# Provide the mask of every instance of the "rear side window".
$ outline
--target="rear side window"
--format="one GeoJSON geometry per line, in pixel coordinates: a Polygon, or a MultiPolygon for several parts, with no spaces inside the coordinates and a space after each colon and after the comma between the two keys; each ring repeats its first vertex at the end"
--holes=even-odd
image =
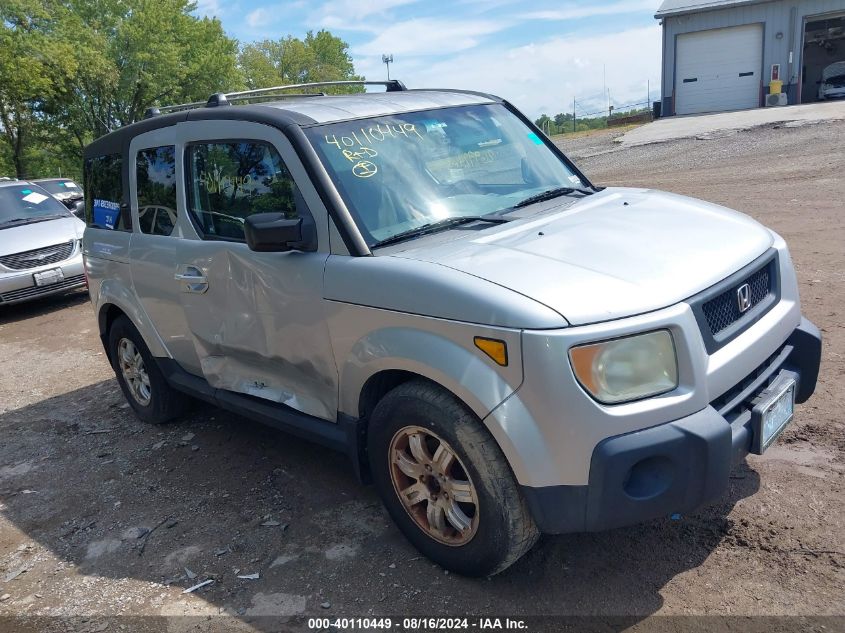
{"type": "Polygon", "coordinates": [[[127,209],[120,209],[124,201],[122,174],[123,162],[121,154],[113,154],[86,159],[84,166],[84,179],[86,222],[90,227],[113,230],[131,231],[131,223],[127,209]]]}
{"type": "Polygon", "coordinates": [[[293,179],[275,148],[264,142],[237,141],[192,144],[186,148],[188,206],[193,220],[204,238],[244,241],[244,221],[251,213],[280,212],[292,220],[300,216],[297,210],[297,193],[293,179]]]}
{"type": "Polygon", "coordinates": [[[139,228],[143,233],[166,236],[171,234],[175,225],[177,214],[175,164],[175,146],[163,146],[139,151],[136,158],[136,175],[139,228]]]}

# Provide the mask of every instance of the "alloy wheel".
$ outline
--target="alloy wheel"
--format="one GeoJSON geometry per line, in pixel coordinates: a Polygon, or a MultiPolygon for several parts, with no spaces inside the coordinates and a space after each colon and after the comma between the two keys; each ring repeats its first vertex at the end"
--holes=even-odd
{"type": "Polygon", "coordinates": [[[400,428],[390,443],[389,456],[389,470],[394,489],[406,511],[418,526],[431,538],[445,545],[462,546],[469,542],[477,532],[479,520],[479,502],[475,487],[466,469],[452,447],[444,440],[431,430],[416,426],[400,428]]]}
{"type": "Polygon", "coordinates": [[[133,342],[126,338],[121,338],[118,344],[118,361],[124,380],[136,402],[143,406],[149,405],[151,400],[151,393],[150,380],[141,353],[133,342]]]}

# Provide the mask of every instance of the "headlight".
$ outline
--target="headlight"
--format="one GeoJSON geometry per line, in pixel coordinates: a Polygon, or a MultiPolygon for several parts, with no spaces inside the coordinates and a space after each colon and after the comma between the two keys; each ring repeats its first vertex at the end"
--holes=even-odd
{"type": "Polygon", "coordinates": [[[675,389],[678,385],[678,372],[675,348],[671,333],[667,329],[649,333],[573,347],[569,352],[572,366],[579,383],[597,400],[606,404],[618,404],[661,394],[675,389]]]}

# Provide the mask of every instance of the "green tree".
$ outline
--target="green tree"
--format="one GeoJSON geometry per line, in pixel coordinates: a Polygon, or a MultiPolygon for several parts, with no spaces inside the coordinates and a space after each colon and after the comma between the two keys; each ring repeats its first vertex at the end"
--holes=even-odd
{"type": "Polygon", "coordinates": [[[567,123],[571,123],[572,117],[572,113],[559,113],[554,116],[554,123],[559,129],[563,129],[567,123]]]}
{"type": "Polygon", "coordinates": [[[51,0],[5,0],[0,6],[0,124],[7,158],[18,178],[32,176],[28,159],[29,150],[39,140],[49,136],[49,125],[46,121],[45,106],[51,99],[65,96],[70,79],[77,69],[72,46],[58,35],[58,26],[66,12],[62,6],[51,0]]]}
{"type": "Polygon", "coordinates": [[[67,0],[73,14],[65,24],[66,36],[74,43],[79,64],[72,93],[55,104],[54,113],[76,141],[80,149],[88,141],[112,129],[139,120],[148,107],[205,99],[214,92],[235,90],[241,86],[237,63],[237,42],[227,37],[217,18],[198,18],[191,14],[196,5],[186,0],[67,0]]]}
{"type": "MultiPolygon", "coordinates": [[[[348,51],[348,44],[324,29],[315,33],[309,31],[303,40],[290,36],[275,40],[265,40],[249,44],[242,48],[239,58],[239,64],[247,87],[252,89],[282,85],[324,81],[345,80],[359,80],[364,79],[355,74],[352,59],[348,51]]],[[[363,92],[363,86],[341,86],[325,90],[326,92],[345,93],[363,92]]]]}

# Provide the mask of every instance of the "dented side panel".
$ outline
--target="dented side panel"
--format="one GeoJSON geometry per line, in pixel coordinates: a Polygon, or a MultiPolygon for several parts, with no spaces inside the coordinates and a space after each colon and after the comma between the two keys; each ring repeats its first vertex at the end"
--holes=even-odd
{"type": "Polygon", "coordinates": [[[193,248],[191,263],[203,271],[208,281],[208,289],[204,294],[182,293],[182,302],[204,376],[213,387],[252,395],[285,404],[299,411],[328,420],[335,420],[337,409],[337,373],[331,349],[321,293],[323,269],[327,253],[253,253],[246,245],[215,242],[199,242],[193,248]]]}
{"type": "MultiPolygon", "coordinates": [[[[143,277],[142,300],[153,319],[155,329],[164,333],[165,346],[182,367],[205,378],[212,387],[259,397],[284,404],[310,415],[335,422],[337,415],[337,372],[328,338],[322,294],[323,272],[329,251],[328,213],[288,140],[277,128],[245,121],[190,121],[133,138],[129,163],[133,165],[138,149],[166,144],[175,144],[178,212],[175,229],[170,236],[136,235],[145,246],[133,254],[133,274],[143,277]],[[255,253],[240,241],[202,240],[188,213],[185,166],[185,146],[193,141],[261,141],[274,145],[296,183],[317,228],[318,252],[255,253]],[[200,289],[179,276],[187,272],[205,277],[200,289]]],[[[138,226],[135,174],[131,174],[132,210],[138,226]]]]}

